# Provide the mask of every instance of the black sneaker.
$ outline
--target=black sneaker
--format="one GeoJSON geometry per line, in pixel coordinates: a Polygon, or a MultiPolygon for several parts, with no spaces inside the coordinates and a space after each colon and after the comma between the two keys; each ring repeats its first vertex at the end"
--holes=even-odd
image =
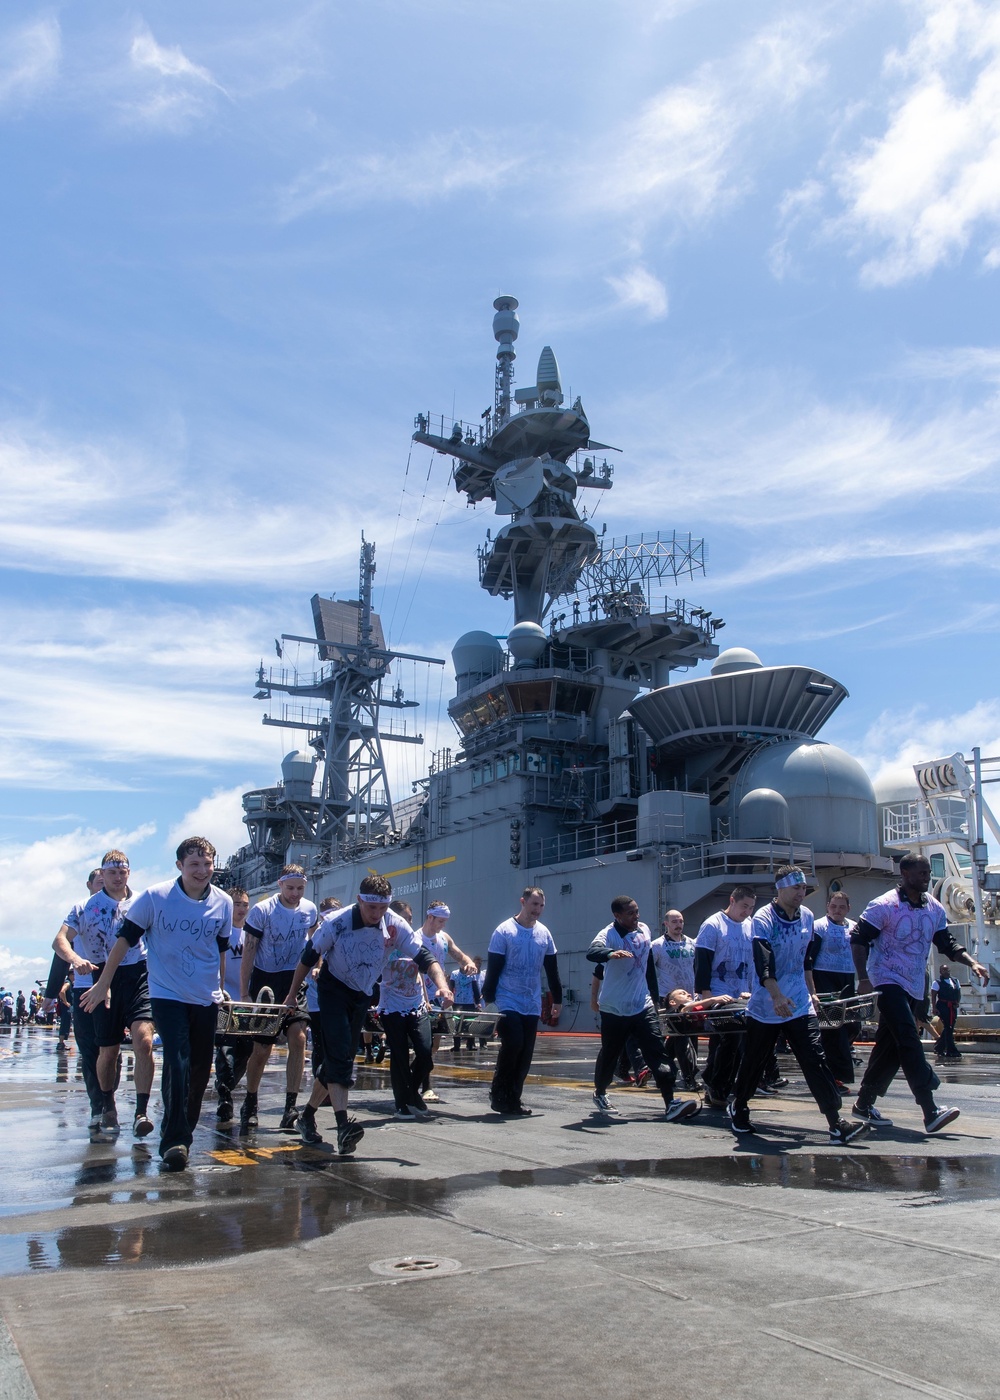
{"type": "Polygon", "coordinates": [[[869,1122],[851,1123],[848,1119],[841,1118],[835,1126],[831,1125],[829,1129],[829,1141],[834,1144],[846,1145],[869,1130],[869,1122]]]}
{"type": "Polygon", "coordinates": [[[704,1094],[704,1102],[706,1106],[716,1109],[725,1109],[728,1101],[726,1097],[718,1094],[707,1087],[704,1094]]]}
{"type": "Polygon", "coordinates": [[[756,1134],[758,1130],[751,1119],[748,1107],[738,1109],[732,1104],[727,1107],[727,1114],[733,1132],[738,1135],[751,1134],[756,1134]]]}
{"type": "Polygon", "coordinates": [[[345,1124],[337,1127],[337,1144],[339,1156],[353,1156],[357,1146],[364,1134],[364,1129],[353,1117],[345,1124]]]}
{"type": "Polygon", "coordinates": [[[925,1131],[930,1134],[937,1133],[960,1116],[960,1111],[956,1108],[942,1107],[944,1108],[935,1108],[931,1117],[925,1120],[925,1131]]]}
{"type": "Polygon", "coordinates": [[[434,1116],[431,1110],[429,1109],[421,1096],[417,1095],[407,1105],[408,1114],[416,1119],[425,1121],[433,1118],[434,1116]]]}
{"type": "Polygon", "coordinates": [[[116,1106],[112,1106],[103,1110],[102,1114],[100,1127],[102,1132],[117,1135],[120,1130],[120,1126],[116,1106]]]}
{"type": "Polygon", "coordinates": [[[600,1093],[595,1091],[592,1098],[596,1113],[606,1116],[620,1116],[620,1111],[614,1107],[610,1099],[606,1093],[600,1093]]]}
{"type": "Polygon", "coordinates": [[[302,1142],[308,1145],[322,1144],[324,1140],[317,1128],[315,1117],[315,1113],[307,1108],[300,1114],[297,1127],[302,1142]]]}
{"type": "Polygon", "coordinates": [[[379,1044],[375,1052],[375,1064],[378,1065],[382,1064],[385,1059],[387,1051],[387,1042],[383,1040],[379,1044]]]}
{"type": "Polygon", "coordinates": [[[140,1139],[145,1137],[152,1133],[154,1129],[154,1124],[147,1114],[141,1113],[137,1111],[134,1118],[133,1127],[133,1137],[140,1139]]]}
{"type": "Polygon", "coordinates": [[[533,1115],[533,1110],[529,1107],[520,1102],[511,1109],[511,1116],[527,1117],[533,1115]]]}
{"type": "Polygon", "coordinates": [[[220,1097],[216,1112],[216,1117],[217,1125],[224,1126],[231,1124],[234,1118],[233,1109],[233,1102],[231,1097],[220,1097]]]}
{"type": "Polygon", "coordinates": [[[180,1144],[168,1148],[162,1158],[163,1167],[169,1171],[183,1171],[187,1168],[189,1152],[186,1146],[180,1144]]]}
{"type": "Polygon", "coordinates": [[[239,1129],[240,1135],[245,1135],[257,1129],[258,1125],[258,1112],[256,1103],[252,1104],[245,1099],[240,1111],[239,1129]]]}
{"type": "Polygon", "coordinates": [[[701,1111],[701,1103],[695,1100],[687,1100],[673,1099],[665,1109],[665,1121],[683,1121],[694,1117],[701,1111]]]}
{"type": "Polygon", "coordinates": [[[866,1122],[872,1129],[883,1128],[889,1128],[893,1126],[893,1121],[886,1116],[874,1105],[866,1105],[856,1101],[851,1111],[852,1116],[866,1122]]]}
{"type": "Polygon", "coordinates": [[[295,1131],[300,1116],[299,1111],[296,1107],[286,1108],[279,1123],[279,1130],[293,1132],[295,1131]]]}

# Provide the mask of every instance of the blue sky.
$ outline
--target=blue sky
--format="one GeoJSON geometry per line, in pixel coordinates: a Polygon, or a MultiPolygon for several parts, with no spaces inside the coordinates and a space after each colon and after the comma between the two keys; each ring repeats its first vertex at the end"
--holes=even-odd
{"type": "MultiPolygon", "coordinates": [[[[5,206],[0,257],[0,576],[5,624],[0,640],[0,981],[27,977],[106,844],[127,841],[138,884],[169,873],[176,834],[201,829],[227,852],[238,839],[239,791],[273,780],[289,740],[261,726],[253,673],[281,631],[308,632],[311,592],[355,592],[360,529],[378,543],[378,596],[394,645],[446,656],[462,629],[506,630],[510,612],[476,587],[474,548],[496,518],[448,490],[446,461],[408,443],[419,409],[474,418],[492,401],[492,298],[503,289],[521,299],[517,382],[530,384],[541,345],[554,345],[566,385],[582,396],[597,437],[625,448],[601,515],[613,534],[660,525],[706,536],[710,571],[683,591],[727,619],[724,643],[752,646],[766,663],[805,662],[831,671],[852,693],[824,734],[859,755],[873,774],[977,744],[1000,752],[996,643],[1000,214],[1000,12],[975,0],[886,0],[840,5],[702,0],[552,0],[546,5],[470,0],[106,5],[9,3],[0,21],[0,114],[5,206]]],[[[449,680],[402,674],[426,707],[428,747],[455,741],[441,714],[449,680]]],[[[397,763],[401,793],[423,760],[409,747],[397,763]]]]}

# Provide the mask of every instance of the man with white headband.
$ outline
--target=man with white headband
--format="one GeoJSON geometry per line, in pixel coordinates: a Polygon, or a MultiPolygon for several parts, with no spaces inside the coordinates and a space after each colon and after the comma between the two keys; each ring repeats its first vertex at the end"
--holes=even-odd
{"type": "Polygon", "coordinates": [[[875,989],[879,994],[879,1021],[875,1042],[852,1114],[875,1127],[892,1125],[875,1106],[876,1099],[886,1094],[900,1068],[923,1115],[925,1133],[935,1134],[959,1117],[959,1109],[937,1105],[934,1095],[941,1083],[925,1058],[918,1026],[926,1020],[926,965],[932,944],[948,958],[968,966],[986,985],[990,972],[951,937],[945,908],[928,893],[931,877],[930,861],[920,853],[909,852],[900,859],[900,883],[896,888],[870,902],[851,935],[860,993],[875,989]]]}
{"type": "MultiPolygon", "coordinates": [[[[270,987],[276,1003],[283,1002],[287,996],[302,950],[318,925],[319,917],[316,905],[304,897],[307,882],[303,866],[288,863],[278,877],[278,891],[253,907],[248,914],[244,929],[244,949],[241,966],[241,1001],[256,1001],[265,987],[270,987]]],[[[286,1092],[284,1110],[279,1125],[280,1131],[294,1131],[298,1120],[297,1099],[304,1071],[308,1014],[303,1006],[287,1025],[286,1092]]],[[[258,1091],[273,1045],[267,1040],[256,1041],[247,1069],[247,1089],[240,1117],[240,1133],[247,1134],[258,1126],[258,1091]]]]}
{"type": "Polygon", "coordinates": [[[355,903],[326,917],[301,954],[284,1004],[296,1009],[299,990],[310,969],[323,958],[323,967],[317,982],[325,1061],[298,1123],[301,1140],[310,1146],[324,1142],[316,1123],[316,1113],[328,1091],[337,1124],[337,1145],[340,1156],[352,1156],[365,1132],[362,1126],[348,1115],[349,1091],[355,1079],[355,1061],[367,1010],[373,1002],[377,982],[392,958],[411,958],[419,971],[430,977],[445,1007],[452,1001],[443,970],[410,927],[390,911],[391,885],[383,875],[367,875],[361,882],[355,903]]]}
{"type": "MultiPolygon", "coordinates": [[[[420,930],[421,941],[434,958],[444,967],[448,957],[456,961],[464,974],[471,975],[477,970],[474,961],[460,949],[446,930],[445,925],[452,915],[449,906],[441,900],[433,900],[427,907],[424,921],[420,930]]],[[[425,977],[424,985],[434,1022],[431,1046],[432,1058],[421,1087],[421,1096],[426,1102],[435,1103],[440,1101],[439,1097],[431,1087],[430,1075],[434,1068],[433,1057],[438,1051],[443,1030],[447,1028],[447,1020],[442,1026],[441,1019],[435,1013],[435,996],[425,977]]]]}
{"type": "Polygon", "coordinates": [[[867,1129],[865,1124],[853,1123],[841,1117],[842,1099],[822,1051],[811,969],[819,946],[813,932],[813,914],[802,905],[808,887],[805,873],[797,866],[783,865],[775,874],[775,895],[769,904],[755,914],[751,928],[752,988],[747,1010],[743,1055],[728,1112],[733,1132],[739,1136],[758,1132],[750,1117],[748,1104],[780,1037],[784,1035],[803,1073],[811,1094],[828,1121],[830,1143],[845,1145],[867,1129]]]}
{"type": "MultiPolygon", "coordinates": [[[[134,1054],[134,1079],[136,1095],[133,1136],[140,1139],[154,1131],[148,1108],[154,1072],[153,1045],[153,1019],[147,975],[146,947],[141,939],[120,959],[107,996],[91,1006],[81,996],[81,1005],[92,1012],[94,1035],[99,1046],[96,1070],[102,1101],[101,1132],[115,1136],[119,1130],[115,1092],[121,1043],[126,1028],[130,1033],[134,1054]]],[[[102,858],[102,888],[89,898],[79,919],[79,931],[73,941],[87,960],[83,970],[101,976],[135,897],[129,887],[129,861],[121,850],[111,849],[102,858]]],[[[56,951],[64,955],[57,935],[56,951]]]]}

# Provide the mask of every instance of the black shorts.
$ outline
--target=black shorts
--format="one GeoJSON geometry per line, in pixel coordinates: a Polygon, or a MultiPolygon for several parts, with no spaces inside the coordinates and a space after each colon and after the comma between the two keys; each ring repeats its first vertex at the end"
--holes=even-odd
{"type": "Polygon", "coordinates": [[[95,1036],[98,1046],[102,1048],[119,1046],[125,1031],[136,1021],[153,1021],[149,994],[146,962],[140,962],[131,965],[120,966],[115,973],[110,990],[110,1006],[102,1004],[93,1011],[95,1036]]]}
{"type": "MultiPolygon", "coordinates": [[[[255,967],[251,972],[248,993],[250,1001],[256,1001],[261,991],[265,986],[271,989],[276,1004],[282,1003],[289,993],[295,969],[275,972],[265,972],[255,967]]],[[[303,983],[298,996],[298,1011],[287,1020],[286,1026],[299,1022],[308,1026],[308,1014],[305,1003],[305,988],[303,983]]],[[[273,1046],[273,1039],[254,1040],[257,1044],[273,1046]]]]}

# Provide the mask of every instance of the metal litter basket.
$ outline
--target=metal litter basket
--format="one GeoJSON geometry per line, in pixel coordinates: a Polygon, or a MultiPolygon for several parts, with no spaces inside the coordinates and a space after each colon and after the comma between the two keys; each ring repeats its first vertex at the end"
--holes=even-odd
{"type": "Polygon", "coordinates": [[[495,1035],[497,1022],[500,1018],[500,1013],[491,1013],[474,1010],[456,1010],[452,1008],[445,1014],[451,1034],[457,1039],[463,1037],[489,1039],[495,1035]]]}
{"type": "Polygon", "coordinates": [[[864,995],[830,1001],[821,1000],[818,1014],[821,1029],[832,1029],[841,1027],[846,1024],[858,1023],[865,1027],[874,1027],[878,1018],[878,994],[873,992],[864,995]]]}
{"type": "Polygon", "coordinates": [[[282,1033],[287,1023],[296,1013],[283,1004],[274,1004],[272,993],[268,998],[263,994],[271,989],[265,988],[257,1002],[237,1002],[226,999],[217,1008],[216,1044],[230,1044],[237,1045],[251,1039],[274,1043],[282,1033]]]}
{"type": "Polygon", "coordinates": [[[745,1003],[702,1010],[660,1010],[659,1015],[662,1033],[666,1036],[678,1036],[711,1035],[743,1032],[746,1028],[745,1003]]]}

